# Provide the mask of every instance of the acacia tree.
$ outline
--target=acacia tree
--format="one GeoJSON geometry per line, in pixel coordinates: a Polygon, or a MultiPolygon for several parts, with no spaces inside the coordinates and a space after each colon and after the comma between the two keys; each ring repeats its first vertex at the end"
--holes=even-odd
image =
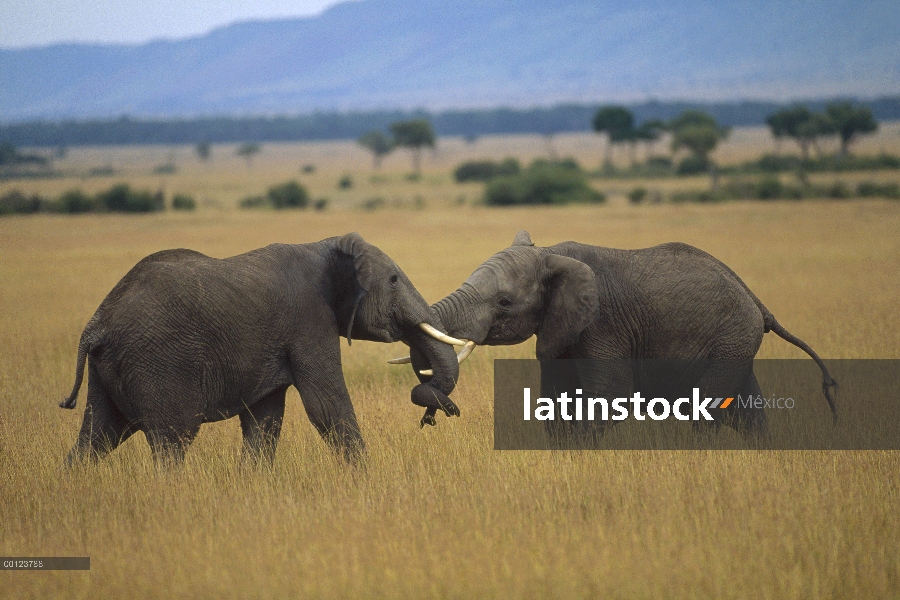
{"type": "Polygon", "coordinates": [[[604,159],[604,165],[611,165],[611,152],[614,145],[618,143],[627,141],[631,142],[635,139],[634,130],[634,116],[625,106],[610,105],[599,108],[592,120],[593,130],[599,134],[606,133],[608,137],[608,142],[604,159]]]}
{"type": "Polygon", "coordinates": [[[849,146],[860,135],[871,133],[877,130],[878,125],[874,118],[870,109],[863,106],[856,106],[849,102],[840,102],[827,105],[825,111],[832,123],[836,132],[839,136],[841,145],[840,152],[841,156],[846,156],[849,152],[849,146]]]}
{"type": "MultiPolygon", "coordinates": [[[[714,117],[702,111],[694,110],[686,110],[669,124],[673,136],[672,143],[672,151],[676,152],[683,147],[691,153],[694,163],[699,170],[706,169],[710,172],[712,187],[715,191],[717,184],[717,173],[716,165],[709,159],[709,155],[715,148],[718,142],[726,138],[729,132],[728,128],[719,126],[714,117]]],[[[684,163],[679,167],[681,171],[684,163]]],[[[681,172],[694,172],[690,170],[681,172]]]]}
{"type": "Polygon", "coordinates": [[[667,126],[665,122],[659,119],[649,119],[641,124],[635,131],[634,136],[636,140],[645,143],[647,147],[646,155],[648,160],[652,158],[653,148],[655,144],[666,130],[667,126]]]}
{"type": "Polygon", "coordinates": [[[199,159],[204,162],[208,161],[211,155],[211,144],[206,141],[200,141],[195,147],[195,151],[199,159]]]}
{"type": "Polygon", "coordinates": [[[237,150],[236,155],[243,157],[247,161],[248,169],[252,168],[252,163],[254,156],[260,152],[261,148],[259,144],[251,142],[242,144],[237,150]]]}
{"type": "Polygon", "coordinates": [[[390,140],[380,130],[374,130],[361,135],[357,142],[362,146],[368,149],[373,154],[373,168],[379,169],[384,156],[388,154],[393,150],[393,146],[390,140]]]}
{"type": "Polygon", "coordinates": [[[421,151],[423,147],[435,148],[436,138],[433,128],[427,119],[412,119],[414,120],[396,122],[389,126],[393,137],[393,145],[409,148],[411,152],[413,171],[418,176],[421,172],[421,151]]]}
{"type": "Polygon", "coordinates": [[[766,121],[777,143],[781,138],[790,137],[797,142],[801,150],[802,159],[805,163],[809,157],[809,146],[813,145],[816,149],[818,154],[821,154],[817,141],[819,137],[833,133],[833,126],[830,119],[821,113],[813,113],[805,105],[795,105],[775,112],[767,117],[766,121]]]}

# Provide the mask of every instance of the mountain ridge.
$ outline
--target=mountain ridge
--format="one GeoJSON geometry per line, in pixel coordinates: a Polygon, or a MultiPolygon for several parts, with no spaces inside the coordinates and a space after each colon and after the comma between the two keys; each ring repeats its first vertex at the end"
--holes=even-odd
{"type": "Polygon", "coordinates": [[[892,95],[900,85],[900,12],[883,0],[862,5],[837,0],[810,10],[809,3],[756,0],[749,2],[702,2],[641,0],[624,8],[610,1],[564,0],[550,5],[529,0],[461,0],[451,5],[433,0],[364,0],[334,5],[316,17],[235,23],[194,38],[153,41],[138,45],[65,44],[39,48],[0,51],[0,117],[3,121],[103,117],[124,114],[153,117],[417,108],[436,110],[498,106],[545,106],[563,102],[640,101],[649,99],[720,100],[753,99],[777,100],[804,97],[892,95]]]}

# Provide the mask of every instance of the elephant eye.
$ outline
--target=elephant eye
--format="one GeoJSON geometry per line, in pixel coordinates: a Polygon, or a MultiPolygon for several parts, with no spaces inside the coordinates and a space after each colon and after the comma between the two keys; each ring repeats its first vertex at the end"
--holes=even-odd
{"type": "Polygon", "coordinates": [[[393,285],[397,283],[398,281],[398,276],[395,274],[390,276],[390,283],[393,285]]]}
{"type": "Polygon", "coordinates": [[[512,305],[512,301],[508,298],[504,297],[502,297],[498,300],[498,304],[502,307],[506,308],[512,305]]]}

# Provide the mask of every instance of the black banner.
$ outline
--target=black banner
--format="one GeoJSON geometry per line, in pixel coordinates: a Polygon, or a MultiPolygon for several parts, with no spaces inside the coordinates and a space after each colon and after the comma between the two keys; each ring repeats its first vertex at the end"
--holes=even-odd
{"type": "Polygon", "coordinates": [[[900,449],[900,360],[825,360],[825,371],[813,360],[786,360],[756,359],[721,361],[651,360],[494,360],[494,447],[499,450],[594,449],[670,449],[887,450],[900,449]]]}

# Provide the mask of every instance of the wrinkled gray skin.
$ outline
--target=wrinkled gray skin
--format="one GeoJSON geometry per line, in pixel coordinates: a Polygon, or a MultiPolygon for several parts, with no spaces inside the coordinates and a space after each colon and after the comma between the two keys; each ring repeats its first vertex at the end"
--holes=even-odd
{"type": "MultiPolygon", "coordinates": [[[[450,336],[472,340],[481,345],[518,344],[537,334],[537,359],[720,359],[738,367],[698,383],[725,393],[757,396],[762,393],[752,370],[752,361],[766,332],[771,331],[813,356],[823,372],[823,389],[836,419],[831,389],[835,385],[821,360],[809,346],[786,331],[733,271],[709,254],[683,243],[671,243],[640,250],[621,250],[568,242],[545,248],[534,247],[527,232],[518,233],[512,246],[488,259],[456,291],[432,306],[450,336]]],[[[627,360],[609,362],[601,374],[587,362],[573,361],[574,368],[562,377],[575,378],[586,391],[631,395],[638,385],[647,384],[627,360]]],[[[723,411],[722,421],[746,435],[765,436],[767,429],[764,410],[738,409],[736,402],[723,411]]],[[[553,382],[542,376],[542,389],[553,382]]]]}
{"type": "Polygon", "coordinates": [[[428,305],[394,261],[354,233],[309,244],[293,245],[276,244],[223,260],[183,249],[161,251],[143,259],[109,293],[85,328],[80,341],[75,387],[60,407],[74,408],[87,361],[88,393],[82,428],[66,462],[104,456],[136,431],[144,431],[156,460],[179,462],[202,424],[239,416],[243,435],[245,457],[272,459],[281,429],[287,388],[293,384],[299,392],[308,417],[322,436],[340,453],[352,461],[365,449],[342,373],[339,337],[383,342],[404,341],[422,355],[436,374],[414,390],[413,401],[454,415],[460,412],[447,396],[456,385],[458,366],[453,347],[423,334],[418,323],[436,324],[428,305]]]}

